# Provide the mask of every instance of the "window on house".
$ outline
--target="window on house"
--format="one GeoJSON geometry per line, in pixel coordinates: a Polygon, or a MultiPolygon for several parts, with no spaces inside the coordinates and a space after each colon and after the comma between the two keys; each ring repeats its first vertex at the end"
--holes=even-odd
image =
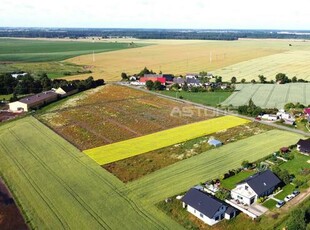
{"type": "Polygon", "coordinates": [[[196,213],[196,210],[194,208],[194,213],[196,213]]]}
{"type": "Polygon", "coordinates": [[[200,217],[203,218],[204,218],[204,216],[201,212],[200,214],[200,217]]]}
{"type": "Polygon", "coordinates": [[[219,216],[215,217],[216,222],[218,219],[219,221],[219,216]]]}
{"type": "Polygon", "coordinates": [[[245,190],[248,190],[248,186],[245,186],[245,190]]]}

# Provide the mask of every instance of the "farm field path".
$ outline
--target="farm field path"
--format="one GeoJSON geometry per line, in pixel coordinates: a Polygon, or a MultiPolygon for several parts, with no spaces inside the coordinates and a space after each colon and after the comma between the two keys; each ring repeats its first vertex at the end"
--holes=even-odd
{"type": "Polygon", "coordinates": [[[26,219],[32,228],[47,228],[51,227],[61,229],[144,229],[147,225],[147,229],[180,229],[179,225],[152,206],[143,207],[140,201],[128,197],[128,190],[125,185],[78,150],[35,119],[30,116],[11,123],[5,124],[0,127],[0,169],[1,175],[7,182],[14,197],[18,202],[26,219]]]}
{"type": "Polygon", "coordinates": [[[184,192],[198,183],[219,177],[230,169],[240,167],[242,161],[247,160],[251,162],[262,158],[268,155],[282,147],[296,143],[303,136],[293,133],[277,130],[272,130],[265,133],[256,135],[206,152],[166,167],[133,182],[128,183],[128,187],[132,190],[132,195],[142,199],[146,199],[148,202],[155,203],[163,200],[168,197],[184,192]]]}
{"type": "Polygon", "coordinates": [[[225,116],[182,126],[151,134],[140,137],[95,148],[86,150],[83,152],[99,164],[102,165],[120,160],[141,154],[165,147],[179,143],[216,132],[244,124],[250,122],[244,119],[233,116],[225,116]]]}

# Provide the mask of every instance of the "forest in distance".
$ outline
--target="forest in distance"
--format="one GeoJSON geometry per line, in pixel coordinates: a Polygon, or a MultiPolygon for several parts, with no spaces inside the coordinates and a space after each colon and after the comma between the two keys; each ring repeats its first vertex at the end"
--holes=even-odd
{"type": "Polygon", "coordinates": [[[134,28],[130,29],[120,28],[28,28],[24,27],[20,28],[2,27],[0,30],[0,37],[21,37],[34,38],[38,37],[47,38],[71,38],[73,39],[91,37],[113,38],[126,37],[142,39],[187,39],[210,40],[234,40],[250,38],[255,39],[310,39],[310,31],[294,31],[288,30],[284,31],[280,30],[210,30],[204,29],[200,30],[192,29],[140,29],[134,28]]]}

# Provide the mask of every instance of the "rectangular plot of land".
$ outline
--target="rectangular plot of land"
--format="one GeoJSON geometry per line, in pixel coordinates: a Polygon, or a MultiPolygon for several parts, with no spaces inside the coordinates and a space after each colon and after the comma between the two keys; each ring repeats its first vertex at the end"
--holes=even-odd
{"type": "Polygon", "coordinates": [[[83,152],[99,164],[102,165],[120,160],[151,151],[165,147],[179,143],[192,139],[236,126],[244,124],[250,122],[247,120],[232,116],[226,116],[222,117],[216,118],[213,119],[182,126],[164,131],[159,132],[144,136],[108,145],[87,150],[83,152]]]}
{"type": "Polygon", "coordinates": [[[273,130],[260,134],[214,149],[179,162],[157,171],[131,183],[128,183],[128,187],[140,198],[146,199],[150,202],[156,203],[164,199],[185,191],[197,184],[212,179],[219,178],[230,169],[233,169],[241,166],[242,161],[246,160],[253,162],[266,156],[271,154],[275,151],[284,146],[288,146],[296,143],[302,136],[294,133],[277,130],[273,130]]]}

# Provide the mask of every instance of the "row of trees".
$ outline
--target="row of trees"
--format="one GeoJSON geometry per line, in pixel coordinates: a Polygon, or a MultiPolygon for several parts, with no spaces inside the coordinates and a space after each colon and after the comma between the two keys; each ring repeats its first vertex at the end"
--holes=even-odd
{"type": "Polygon", "coordinates": [[[38,78],[34,78],[30,75],[21,76],[17,78],[12,77],[11,74],[0,75],[0,94],[4,95],[13,94],[12,100],[17,100],[17,95],[34,94],[49,90],[52,88],[57,88],[66,85],[71,84],[80,91],[81,91],[96,87],[105,83],[103,79],[94,80],[92,76],[84,80],[77,80],[69,81],[62,79],[56,79],[52,80],[45,74],[40,75],[38,78]]]}
{"type": "MultiPolygon", "coordinates": [[[[267,78],[263,75],[258,75],[258,80],[253,79],[249,82],[253,83],[253,84],[258,82],[264,84],[273,84],[276,82],[280,83],[281,84],[291,83],[304,82],[309,82],[303,79],[298,79],[295,75],[291,80],[286,74],[282,73],[278,73],[275,77],[275,80],[267,81],[267,78]]],[[[237,79],[236,77],[232,77],[231,79],[231,83],[237,83],[237,79]]],[[[246,83],[246,79],[242,78],[240,82],[242,83],[246,83]]]]}

